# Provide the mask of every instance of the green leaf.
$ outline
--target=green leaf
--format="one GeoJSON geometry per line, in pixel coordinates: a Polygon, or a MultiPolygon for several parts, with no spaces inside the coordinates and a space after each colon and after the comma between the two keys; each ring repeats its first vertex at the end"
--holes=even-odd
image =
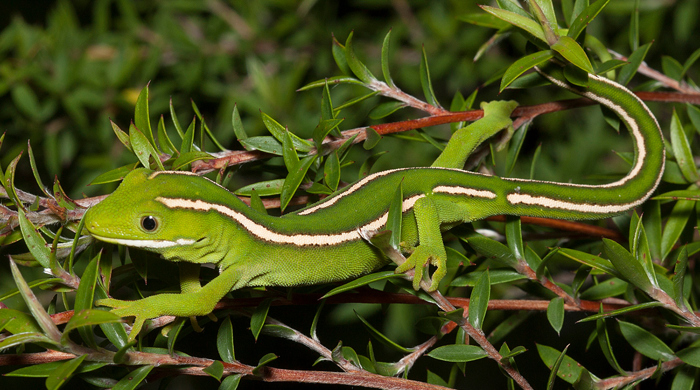
{"type": "Polygon", "coordinates": [[[248,136],[244,129],[238,109],[236,103],[232,112],[232,116],[231,120],[232,122],[232,126],[235,135],[238,141],[245,140],[248,136]]]}
{"type": "Polygon", "coordinates": [[[518,262],[517,261],[508,247],[494,240],[485,237],[477,233],[473,232],[466,236],[460,236],[459,238],[465,241],[478,253],[488,258],[492,258],[514,268],[517,267],[518,262]]]}
{"type": "Polygon", "coordinates": [[[674,206],[670,213],[662,234],[661,246],[663,259],[667,258],[674,246],[678,241],[689,219],[695,205],[694,201],[679,200],[674,206]]]}
{"type": "Polygon", "coordinates": [[[324,167],[324,183],[333,191],[337,191],[340,180],[340,163],[337,151],[333,151],[327,158],[324,167]]]}
{"type": "Polygon", "coordinates": [[[499,323],[490,333],[488,337],[489,341],[493,344],[498,344],[502,340],[514,330],[518,329],[520,325],[526,321],[534,312],[530,311],[520,311],[511,315],[504,320],[499,323]]]}
{"type": "Polygon", "coordinates": [[[367,127],[365,130],[366,135],[366,139],[363,143],[363,148],[366,150],[370,150],[376,146],[382,138],[380,134],[375,130],[371,127],[367,127]]]}
{"type": "Polygon", "coordinates": [[[458,20],[466,22],[474,25],[491,28],[499,30],[507,28],[511,26],[510,24],[501,20],[490,14],[476,13],[468,13],[470,14],[461,15],[457,17],[458,20]]]}
{"type": "MultiPolygon", "coordinates": [[[[206,123],[196,104],[195,104],[194,100],[191,100],[192,107],[204,130],[204,131],[210,139],[221,152],[226,150],[219,142],[213,134],[206,123]]],[[[202,144],[203,146],[203,141],[202,144]]]]}
{"type": "Polygon", "coordinates": [[[398,110],[407,106],[404,102],[396,101],[394,102],[385,102],[378,105],[372,109],[368,115],[372,119],[380,119],[385,117],[397,111],[398,110]]]}
{"type": "Polygon", "coordinates": [[[106,323],[121,322],[121,317],[111,312],[97,309],[86,309],[79,312],[75,313],[71,319],[66,325],[64,329],[61,341],[64,345],[68,340],[68,336],[69,332],[79,327],[95,325],[106,323]]]}
{"type": "Polygon", "coordinates": [[[89,183],[89,185],[105,184],[106,183],[115,182],[123,179],[126,175],[137,167],[139,163],[132,163],[106,172],[98,176],[89,183]]]}
{"type": "Polygon", "coordinates": [[[513,254],[515,258],[519,261],[525,259],[525,252],[523,243],[520,218],[515,216],[507,216],[505,224],[505,229],[506,241],[509,248],[513,254]]]}
{"type": "Polygon", "coordinates": [[[289,172],[293,170],[299,162],[299,158],[297,153],[293,146],[291,137],[289,132],[285,132],[282,145],[283,149],[283,158],[285,165],[289,172]]]}
{"type": "Polygon", "coordinates": [[[271,362],[277,359],[277,356],[273,353],[269,353],[265,355],[259,360],[258,364],[254,370],[253,368],[253,375],[258,376],[260,376],[264,367],[271,362]]]}
{"type": "Polygon", "coordinates": [[[676,355],[679,358],[684,362],[694,367],[700,367],[700,347],[691,347],[683,349],[677,352],[676,355]]]}
{"type": "Polygon", "coordinates": [[[386,224],[386,230],[391,231],[391,235],[389,243],[394,250],[400,251],[401,249],[402,234],[403,198],[403,182],[401,182],[395,192],[389,207],[387,223],[386,224]]]}
{"type": "Polygon", "coordinates": [[[618,243],[609,239],[603,238],[604,252],[616,269],[625,279],[644,291],[648,293],[652,291],[654,287],[642,263],[618,243]]]}
{"type": "Polygon", "coordinates": [[[675,158],[685,178],[690,182],[696,182],[699,178],[698,171],[694,160],[689,141],[683,129],[683,125],[674,109],[670,128],[671,144],[672,145],[675,158]]]}
{"type": "Polygon", "coordinates": [[[652,200],[683,200],[700,201],[700,191],[696,190],[677,190],[673,191],[670,191],[653,197],[652,200]]]}
{"type": "Polygon", "coordinates": [[[594,71],[589,59],[588,58],[583,49],[573,38],[566,36],[561,36],[558,41],[551,46],[552,49],[560,54],[568,61],[577,67],[589,73],[593,73],[594,71]]]}
{"type": "Polygon", "coordinates": [[[167,333],[167,350],[169,355],[175,355],[175,344],[180,333],[187,319],[182,317],[178,317],[173,324],[169,326],[169,329],[167,333]]]}
{"type": "Polygon", "coordinates": [[[485,11],[511,24],[524,30],[536,38],[540,39],[543,42],[547,42],[544,32],[541,25],[530,17],[526,17],[521,14],[488,6],[482,6],[480,7],[485,11]]]}
{"type": "Polygon", "coordinates": [[[599,300],[624,294],[630,285],[626,282],[617,278],[610,278],[606,280],[590,287],[583,292],[582,292],[580,298],[588,300],[599,300]]]}
{"type": "Polygon", "coordinates": [[[391,88],[395,88],[395,85],[392,79],[390,74],[389,63],[389,53],[390,41],[391,29],[386,35],[383,42],[381,52],[381,64],[383,76],[387,85],[391,88]]]}
{"type": "Polygon", "coordinates": [[[305,177],[309,169],[319,155],[312,155],[306,157],[299,161],[294,170],[290,171],[284,182],[280,196],[280,207],[283,212],[291,200],[294,194],[305,177]]]}
{"type": "Polygon", "coordinates": [[[647,302],[635,305],[628,306],[623,308],[611,311],[589,316],[578,321],[579,322],[586,322],[606,318],[614,317],[619,315],[628,314],[635,311],[641,310],[645,310],[650,309],[656,307],[663,306],[663,303],[656,301],[651,302],[647,302]]]}
{"type": "Polygon", "coordinates": [[[448,345],[437,348],[426,354],[435,359],[450,362],[467,362],[481,359],[489,355],[483,350],[483,349],[475,345],[453,344],[455,345],[448,345]]]}
{"type": "Polygon", "coordinates": [[[116,385],[112,387],[112,390],[134,390],[139,386],[142,381],[144,381],[154,366],[150,365],[146,365],[138,368],[132,371],[121,379],[119,381],[116,385]]]}
{"type": "MultiPolygon", "coordinates": [[[[290,133],[287,129],[274,119],[265,113],[261,113],[263,123],[271,134],[280,142],[283,142],[286,134],[289,134],[292,139],[292,142],[296,150],[306,153],[312,150],[314,146],[313,144],[307,141],[300,138],[292,133],[290,133]]],[[[250,141],[251,137],[245,140],[250,141]]]]}
{"type": "Polygon", "coordinates": [[[662,56],[661,61],[662,59],[662,68],[664,75],[676,81],[680,81],[683,70],[683,66],[675,59],[669,56],[662,56]]]}
{"type": "Polygon", "coordinates": [[[220,357],[223,361],[227,363],[231,363],[235,362],[234,341],[233,337],[233,333],[231,321],[228,315],[224,320],[219,328],[217,335],[217,349],[220,357]]]}
{"type": "Polygon", "coordinates": [[[506,69],[506,71],[501,79],[500,93],[506,88],[521,75],[534,67],[543,63],[554,57],[554,52],[551,50],[544,50],[529,54],[519,59],[506,69]]]}
{"type": "MultiPolygon", "coordinates": [[[[66,362],[64,361],[56,361],[47,363],[30,365],[5,374],[5,376],[16,377],[48,377],[66,362]]],[[[80,365],[74,372],[75,374],[85,373],[96,370],[107,365],[107,363],[95,362],[88,362],[80,365]]],[[[86,354],[81,356],[87,356],[86,354]]]]}
{"type": "Polygon", "coordinates": [[[330,77],[312,82],[298,89],[297,91],[303,91],[319,87],[324,87],[327,83],[332,85],[341,84],[351,84],[365,86],[363,82],[353,77],[341,76],[337,76],[333,77],[330,77]]]}
{"type": "Polygon", "coordinates": [[[403,278],[403,274],[398,274],[393,271],[382,271],[366,275],[335,288],[330,291],[321,297],[320,299],[324,299],[340,293],[348,291],[371,283],[383,280],[397,278],[403,278]]]}
{"type": "Polygon", "coordinates": [[[347,62],[347,57],[345,47],[337,40],[335,36],[333,36],[332,50],[332,54],[335,61],[338,67],[344,75],[350,75],[352,72],[347,62]]]}
{"type": "Polygon", "coordinates": [[[19,208],[17,212],[20,228],[26,245],[33,257],[45,268],[50,268],[50,261],[51,251],[43,237],[38,230],[27,218],[23,209],[19,208]]]}
{"type": "MultiPolygon", "coordinates": [[[[622,375],[626,374],[624,370],[620,366],[615,357],[610,340],[608,330],[604,319],[598,319],[596,322],[596,328],[597,338],[601,349],[606,359],[611,366],[622,375]]],[[[602,303],[601,308],[602,310],[602,303]]]]}
{"type": "Polygon", "coordinates": [[[265,322],[269,311],[272,300],[271,298],[267,298],[257,306],[251,317],[251,323],[250,328],[256,342],[265,322]]]}
{"type": "Polygon", "coordinates": [[[569,346],[567,345],[558,357],[551,369],[550,374],[548,379],[547,390],[552,390],[554,385],[554,381],[564,359],[569,346]]]}
{"type": "Polygon", "coordinates": [[[158,122],[157,132],[159,144],[162,150],[166,153],[172,155],[178,152],[168,135],[165,127],[164,118],[162,114],[158,122]]]}
{"type": "Polygon", "coordinates": [[[674,352],[661,340],[651,333],[635,324],[623,321],[618,321],[618,322],[622,335],[633,348],[643,355],[655,360],[668,361],[674,358],[674,352]]]}
{"type": "Polygon", "coordinates": [[[129,128],[129,139],[134,153],[144,167],[150,168],[150,157],[153,157],[160,170],[165,170],[160,160],[159,155],[155,150],[149,139],[132,123],[129,128]]]}
{"type": "Polygon", "coordinates": [[[218,389],[219,390],[235,390],[237,389],[241,379],[242,375],[240,374],[236,374],[228,376],[222,381],[222,382],[218,389]]]}
{"type": "Polygon", "coordinates": [[[58,389],[64,385],[78,368],[83,361],[87,357],[86,353],[80,356],[63,363],[53,372],[48,376],[45,383],[47,390],[54,390],[58,389]]]}
{"type": "Polygon", "coordinates": [[[403,347],[387,337],[376,329],[360,315],[357,313],[355,313],[356,316],[374,338],[383,344],[400,352],[407,354],[414,352],[413,349],[403,347]]]}
{"type": "Polygon", "coordinates": [[[628,59],[629,64],[621,68],[618,78],[618,82],[623,85],[627,85],[634,75],[644,59],[651,45],[651,42],[640,47],[631,54],[628,59]]]}
{"type": "Polygon", "coordinates": [[[14,309],[4,308],[0,310],[0,320],[3,324],[3,330],[12,334],[27,333],[40,333],[42,330],[36,321],[28,314],[14,309]]]}
{"type": "Polygon", "coordinates": [[[217,381],[221,381],[221,379],[223,375],[224,369],[223,363],[220,361],[213,361],[212,364],[202,370],[204,372],[216,379],[217,381]]]}
{"type": "Polygon", "coordinates": [[[481,276],[473,288],[470,299],[468,318],[472,326],[478,329],[482,328],[483,323],[486,313],[490,296],[490,279],[488,269],[481,276]]]}
{"type": "MultiPolygon", "coordinates": [[[[93,306],[94,294],[97,281],[101,252],[99,252],[89,263],[82,275],[78,289],[76,293],[74,307],[74,312],[81,312],[82,310],[91,309],[93,306]]],[[[91,327],[82,328],[81,326],[78,330],[82,338],[88,346],[94,349],[97,349],[97,347],[91,327]]]]}
{"type": "Polygon", "coordinates": [[[349,100],[335,107],[334,110],[336,116],[338,112],[343,109],[351,106],[361,102],[374,96],[380,94],[381,91],[372,91],[368,93],[349,100]]]}
{"type": "Polygon", "coordinates": [[[52,340],[43,334],[39,333],[19,333],[3,338],[0,342],[0,350],[5,350],[12,347],[30,343],[44,343],[54,345],[59,345],[58,343],[52,340]]]}
{"type": "Polygon", "coordinates": [[[193,162],[198,161],[204,161],[214,159],[214,157],[208,153],[196,150],[182,153],[178,156],[172,164],[172,170],[178,170],[185,167],[193,162]]]}
{"type": "Polygon", "coordinates": [[[694,385],[695,378],[697,375],[698,370],[692,367],[686,366],[680,368],[676,373],[671,386],[671,390],[692,390],[694,385]]]}
{"type": "Polygon", "coordinates": [[[28,148],[28,154],[30,162],[31,169],[35,179],[39,187],[43,193],[47,196],[52,196],[48,192],[40,177],[39,172],[31,146],[30,142],[28,140],[27,144],[28,148]]]}
{"type": "Polygon", "coordinates": [[[679,78],[679,80],[683,78],[688,71],[697,60],[700,59],[700,49],[696,49],[688,58],[684,63],[682,72],[679,78]]]}
{"type": "Polygon", "coordinates": [[[194,145],[194,140],[196,128],[196,118],[193,118],[192,122],[191,122],[182,139],[180,150],[181,154],[187,153],[197,148],[194,145]]]}
{"type": "Polygon", "coordinates": [[[614,59],[603,62],[605,63],[600,64],[595,67],[595,74],[599,75],[604,74],[628,64],[628,62],[621,60],[614,59]]]}
{"type": "MultiPolygon", "coordinates": [[[[564,356],[557,372],[557,376],[561,379],[573,385],[579,378],[584,368],[576,361],[568,356],[564,356]]],[[[558,350],[548,346],[537,344],[537,349],[540,357],[547,367],[551,370],[559,359],[561,354],[558,350]]]]}
{"type": "Polygon", "coordinates": [[[372,74],[369,70],[356,56],[352,42],[353,32],[351,32],[348,37],[346,41],[345,50],[345,56],[347,63],[353,74],[365,84],[367,85],[371,84],[377,80],[372,74]]]}
{"type": "MultiPolygon", "coordinates": [[[[154,139],[150,122],[148,101],[149,91],[149,85],[147,84],[141,91],[136,102],[134,118],[134,126],[143,133],[152,147],[155,147],[156,144],[154,139]]],[[[149,165],[144,164],[145,168],[149,165]]]]}
{"type": "Polygon", "coordinates": [[[565,310],[564,301],[562,297],[557,297],[552,299],[548,305],[547,312],[547,318],[549,322],[552,327],[557,333],[559,335],[563,325],[565,314],[565,310]]]}
{"type": "Polygon", "coordinates": [[[240,142],[245,149],[249,151],[256,150],[281,156],[283,155],[283,151],[282,144],[278,140],[273,137],[269,136],[256,136],[254,137],[249,137],[243,140],[240,140],[240,142]]]}
{"type": "Polygon", "coordinates": [[[437,107],[441,107],[435,95],[431,81],[429,68],[427,56],[425,50],[425,45],[422,48],[422,57],[420,65],[420,79],[423,92],[427,102],[431,105],[437,107]]]}
{"type": "Polygon", "coordinates": [[[528,121],[517,129],[513,135],[506,159],[506,169],[507,175],[510,175],[515,167],[518,158],[525,139],[527,133],[532,122],[528,121]]]}
{"type": "Polygon", "coordinates": [[[251,196],[253,189],[260,196],[267,196],[278,195],[281,193],[283,185],[284,185],[285,179],[273,179],[275,180],[264,181],[248,185],[239,189],[233,193],[240,196],[251,196]]]}
{"type": "MultiPolygon", "coordinates": [[[[489,269],[489,274],[490,284],[493,285],[505,283],[510,283],[519,280],[527,279],[527,276],[521,274],[516,271],[505,269],[489,269]]],[[[474,286],[485,271],[473,271],[460,276],[451,281],[450,285],[454,287],[461,287],[474,286]]]]}
{"type": "Polygon", "coordinates": [[[276,337],[289,339],[294,341],[299,339],[298,333],[293,329],[287,326],[280,325],[274,324],[264,324],[263,328],[261,333],[268,335],[276,337]]]}
{"type": "Polygon", "coordinates": [[[685,277],[688,265],[688,255],[687,246],[683,246],[678,253],[678,257],[674,268],[673,283],[673,287],[676,305],[683,310],[686,306],[685,304],[684,287],[685,277]]]}
{"type": "Polygon", "coordinates": [[[568,31],[567,36],[575,40],[583,31],[601,11],[609,2],[611,0],[599,0],[591,4],[582,11],[577,16],[573,21],[568,31]]]}
{"type": "MultiPolygon", "coordinates": [[[[61,334],[49,315],[33,293],[22,276],[14,261],[10,257],[10,266],[13,278],[27,307],[29,308],[32,315],[48,338],[49,341],[58,343],[61,339],[61,334]]],[[[8,348],[4,346],[6,339],[0,343],[0,350],[8,348]]]]}

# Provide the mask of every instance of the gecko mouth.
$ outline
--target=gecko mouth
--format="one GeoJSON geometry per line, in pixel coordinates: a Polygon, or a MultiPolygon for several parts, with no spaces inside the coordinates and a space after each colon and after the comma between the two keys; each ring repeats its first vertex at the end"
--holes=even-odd
{"type": "Polygon", "coordinates": [[[178,239],[173,241],[169,240],[151,240],[131,239],[127,239],[103,236],[91,233],[92,236],[101,241],[115,244],[148,249],[159,249],[180,246],[188,246],[194,244],[196,241],[192,239],[178,239]]]}

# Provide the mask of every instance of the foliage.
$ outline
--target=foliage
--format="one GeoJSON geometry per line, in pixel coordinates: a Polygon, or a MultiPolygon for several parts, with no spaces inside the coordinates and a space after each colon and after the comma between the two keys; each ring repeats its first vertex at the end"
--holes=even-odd
{"type": "MultiPolygon", "coordinates": [[[[0,366],[23,365],[2,371],[20,383],[38,379],[51,390],[81,380],[94,387],[134,388],[146,379],[166,382],[177,376],[212,376],[197,384],[231,390],[251,379],[310,382],[403,388],[464,387],[469,383],[547,388],[567,382],[577,388],[612,388],[659,380],[675,389],[692,389],[700,366],[696,280],[698,174],[694,156],[700,121],[697,62],[700,52],[692,45],[699,2],[568,0],[556,9],[549,0],[531,0],[522,9],[515,0],[502,0],[480,11],[472,1],[342,5],[331,2],[137,2],[101,0],[91,5],[91,24],[84,26],[78,9],[65,0],[49,13],[45,29],[16,18],[0,33],[0,93],[4,148],[0,178],[3,194],[2,246],[9,258],[0,274],[0,366]],[[613,116],[595,107],[538,118],[541,106],[522,106],[528,102],[547,103],[564,92],[539,88],[528,69],[554,58],[631,85],[643,99],[681,103],[652,106],[668,140],[666,170],[658,194],[635,212],[593,224],[513,218],[480,221],[448,233],[448,275],[437,293],[416,292],[389,268],[340,286],[239,290],[220,303],[211,319],[153,319],[150,329],[160,328],[130,344],[124,323],[92,302],[110,295],[137,297],[176,288],[177,268],[150,254],[98,243],[81,233],[84,210],[102,199],[98,196],[75,200],[85,184],[115,183],[134,167],[193,170],[233,189],[256,209],[288,212],[380,168],[428,164],[444,145],[444,138],[480,112],[464,112],[480,101],[515,98],[522,103],[515,131],[477,153],[470,167],[494,175],[595,183],[615,180],[630,164],[627,141],[605,127],[620,125],[613,116]],[[362,13],[368,10],[389,15],[393,23],[380,23],[362,13]],[[20,152],[27,137],[31,142],[28,165],[20,152]],[[60,176],[49,190],[41,180],[48,175],[60,176]],[[38,185],[43,194],[25,192],[38,185]]],[[[373,242],[396,262],[396,238],[377,236],[373,242]]],[[[559,111],[587,104],[580,99],[561,104],[559,111]]],[[[90,194],[114,187],[92,186],[90,194]]]]}

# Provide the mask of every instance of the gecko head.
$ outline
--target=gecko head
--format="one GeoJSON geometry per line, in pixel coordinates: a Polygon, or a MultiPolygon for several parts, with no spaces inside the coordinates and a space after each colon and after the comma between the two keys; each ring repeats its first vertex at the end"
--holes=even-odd
{"type": "Polygon", "coordinates": [[[204,179],[184,174],[163,174],[145,169],[138,169],[129,173],[114,192],[98,204],[89,209],[85,215],[85,226],[92,236],[102,241],[134,247],[156,252],[173,261],[181,260],[200,263],[211,262],[201,256],[198,250],[207,246],[211,238],[205,228],[207,222],[202,220],[201,214],[190,212],[185,209],[171,209],[158,200],[167,197],[169,198],[196,197],[204,191],[211,191],[207,186],[217,186],[204,179]]]}

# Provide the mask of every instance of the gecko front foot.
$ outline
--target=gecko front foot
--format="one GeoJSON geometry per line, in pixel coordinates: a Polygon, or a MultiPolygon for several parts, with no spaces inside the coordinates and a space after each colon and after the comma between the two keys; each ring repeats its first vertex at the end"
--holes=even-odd
{"type": "Polygon", "coordinates": [[[141,300],[135,301],[124,301],[110,298],[95,301],[98,306],[106,306],[112,308],[111,312],[116,314],[121,317],[134,317],[134,322],[129,337],[129,341],[133,340],[139,333],[143,327],[145,321],[151,318],[159,317],[158,315],[141,300]]]}
{"type": "Polygon", "coordinates": [[[420,283],[422,280],[426,265],[431,264],[437,268],[432,277],[431,284],[428,290],[430,292],[437,290],[440,282],[446,274],[446,253],[444,249],[433,248],[426,245],[419,245],[403,264],[396,268],[396,273],[404,273],[412,269],[415,271],[413,282],[413,288],[417,291],[420,287],[420,283]]]}

